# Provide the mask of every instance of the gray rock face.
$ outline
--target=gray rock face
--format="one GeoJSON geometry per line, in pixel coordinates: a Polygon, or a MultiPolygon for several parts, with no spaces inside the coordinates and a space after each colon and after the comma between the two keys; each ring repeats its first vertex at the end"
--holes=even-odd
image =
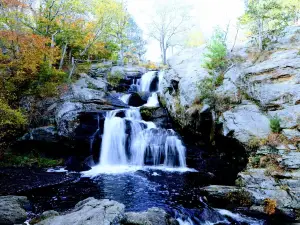
{"type": "Polygon", "coordinates": [[[296,139],[300,141],[300,132],[297,130],[287,129],[283,129],[282,132],[289,140],[296,139]]]}
{"type": "Polygon", "coordinates": [[[299,210],[300,206],[299,202],[300,198],[300,192],[299,171],[280,173],[274,173],[274,177],[276,174],[276,179],[272,176],[267,176],[266,169],[248,169],[247,171],[239,173],[238,178],[239,187],[233,186],[226,186],[212,185],[201,189],[210,199],[221,200],[230,203],[234,200],[239,199],[244,199],[243,203],[247,203],[247,206],[251,206],[251,210],[253,210],[261,213],[265,213],[264,208],[266,199],[276,200],[276,208],[278,212],[291,218],[295,218],[295,210],[299,210]]]}
{"type": "Polygon", "coordinates": [[[300,169],[300,152],[289,152],[288,154],[284,154],[282,157],[281,165],[289,169],[300,169]]]}
{"type": "Polygon", "coordinates": [[[255,137],[260,138],[267,138],[271,132],[269,124],[269,120],[259,109],[256,105],[244,101],[244,105],[238,105],[233,110],[227,111],[223,113],[223,127],[225,136],[233,132],[233,136],[241,142],[247,144],[251,138],[255,137]]]}
{"type": "Polygon", "coordinates": [[[168,61],[169,64],[172,69],[171,69],[164,74],[161,83],[161,87],[163,91],[163,95],[167,95],[165,97],[170,100],[171,96],[166,94],[166,90],[172,86],[172,80],[178,81],[178,93],[181,106],[191,106],[194,101],[197,97],[199,93],[198,85],[201,85],[201,81],[206,77],[209,76],[208,71],[200,66],[203,61],[203,54],[206,48],[202,47],[193,49],[188,49],[181,51],[177,56],[171,57],[168,61]]]}
{"type": "Polygon", "coordinates": [[[42,214],[42,219],[46,218],[37,224],[40,225],[74,225],[72,224],[81,225],[147,225],[179,225],[178,222],[163,210],[158,208],[151,208],[144,212],[138,212],[140,213],[132,212],[124,213],[124,205],[115,201],[110,200],[106,199],[100,200],[90,197],[80,202],[76,205],[74,209],[62,215],[58,215],[58,213],[54,211],[48,211],[42,214]]]}
{"type": "Polygon", "coordinates": [[[151,208],[144,212],[138,213],[132,212],[126,213],[125,219],[122,223],[122,224],[127,225],[180,225],[177,221],[170,217],[171,216],[164,211],[164,210],[157,208],[151,208]]]}
{"type": "Polygon", "coordinates": [[[56,127],[52,126],[47,126],[45,127],[41,127],[33,129],[32,129],[19,140],[24,141],[29,141],[31,140],[49,142],[56,142],[58,137],[56,127]]]}
{"type": "MultiPolygon", "coordinates": [[[[290,106],[285,108],[285,109],[274,111],[270,111],[269,114],[271,117],[275,117],[277,116],[280,120],[280,124],[281,128],[285,128],[290,129],[300,127],[300,105],[293,105],[295,106],[290,106]]],[[[299,89],[300,91],[300,86],[299,89]]]]}
{"type": "Polygon", "coordinates": [[[29,205],[29,200],[28,202],[27,197],[19,196],[0,196],[0,224],[7,225],[19,224],[23,223],[27,219],[27,215],[25,210],[24,209],[24,205],[29,205]]]}
{"type": "Polygon", "coordinates": [[[125,67],[119,66],[113,66],[111,70],[111,75],[115,75],[118,74],[122,75],[124,79],[132,77],[139,77],[143,74],[146,73],[146,69],[142,67],[134,66],[123,66],[125,67]]]}
{"type": "Polygon", "coordinates": [[[80,225],[116,225],[120,224],[120,222],[124,215],[124,205],[117,202],[105,199],[103,200],[99,200],[92,198],[88,198],[78,203],[72,211],[64,215],[57,216],[53,216],[49,218],[38,223],[40,225],[75,225],[73,224],[80,225]]]}

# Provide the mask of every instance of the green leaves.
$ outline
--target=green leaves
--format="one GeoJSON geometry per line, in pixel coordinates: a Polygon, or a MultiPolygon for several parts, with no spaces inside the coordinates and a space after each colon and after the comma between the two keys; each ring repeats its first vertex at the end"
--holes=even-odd
{"type": "Polygon", "coordinates": [[[226,66],[227,62],[226,58],[227,52],[227,50],[225,40],[225,34],[220,29],[216,29],[208,45],[207,46],[207,51],[204,55],[205,59],[203,67],[211,71],[218,71],[222,69],[226,66]]]}
{"type": "Polygon", "coordinates": [[[300,8],[300,0],[250,0],[245,14],[240,18],[240,23],[246,26],[250,32],[251,37],[252,36],[259,48],[259,50],[264,50],[268,46],[269,42],[281,33],[284,28],[290,24],[293,20],[297,18],[297,14],[299,14],[300,8]]]}

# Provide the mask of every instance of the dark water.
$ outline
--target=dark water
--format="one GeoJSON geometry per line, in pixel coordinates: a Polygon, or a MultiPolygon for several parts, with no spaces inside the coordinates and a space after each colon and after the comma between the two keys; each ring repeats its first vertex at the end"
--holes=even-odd
{"type": "Polygon", "coordinates": [[[81,178],[75,181],[50,187],[33,190],[27,194],[33,203],[33,212],[38,213],[47,210],[53,209],[59,211],[65,211],[73,207],[79,201],[89,197],[94,197],[100,199],[105,198],[115,200],[122,203],[126,206],[126,211],[143,211],[153,207],[159,207],[164,209],[178,219],[182,225],[199,224],[254,224],[267,224],[260,220],[228,212],[230,211],[214,209],[210,207],[203,201],[199,189],[209,181],[209,177],[204,174],[197,172],[168,172],[160,170],[142,170],[138,171],[121,174],[100,174],[92,179],[88,178],[81,178]]]}

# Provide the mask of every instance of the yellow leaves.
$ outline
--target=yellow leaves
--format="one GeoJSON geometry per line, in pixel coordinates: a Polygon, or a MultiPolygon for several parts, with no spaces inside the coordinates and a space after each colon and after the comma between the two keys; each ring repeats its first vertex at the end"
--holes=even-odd
{"type": "Polygon", "coordinates": [[[57,47],[51,48],[50,45],[50,39],[45,37],[34,34],[12,32],[8,31],[1,31],[0,34],[1,38],[0,39],[8,50],[8,55],[10,56],[10,60],[0,61],[2,65],[8,67],[6,68],[11,68],[12,74],[11,80],[18,83],[21,83],[32,78],[37,74],[40,64],[44,62],[46,59],[50,62],[55,62],[58,56],[59,52],[57,47]]]}
{"type": "Polygon", "coordinates": [[[273,215],[276,211],[276,207],[277,205],[276,200],[270,199],[268,198],[264,200],[265,205],[264,208],[265,213],[267,213],[269,215],[273,215]]]}

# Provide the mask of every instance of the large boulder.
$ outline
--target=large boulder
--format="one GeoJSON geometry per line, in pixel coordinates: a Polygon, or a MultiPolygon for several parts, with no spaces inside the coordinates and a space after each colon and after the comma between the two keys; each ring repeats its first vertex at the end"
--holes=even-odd
{"type": "Polygon", "coordinates": [[[38,225],[71,225],[75,224],[80,225],[95,225],[93,224],[102,225],[109,225],[114,224],[116,225],[121,223],[119,222],[123,219],[124,213],[124,205],[114,201],[106,199],[102,200],[98,200],[92,197],[84,200],[76,204],[75,208],[66,214],[58,216],[52,216],[38,223],[38,225]]]}
{"type": "Polygon", "coordinates": [[[127,225],[179,225],[179,223],[163,210],[159,208],[151,208],[144,212],[132,212],[126,213],[125,218],[122,223],[122,224],[127,225]]]}
{"type": "Polygon", "coordinates": [[[146,104],[148,99],[150,95],[150,93],[144,92],[138,92],[136,93],[132,93],[129,98],[128,101],[128,105],[136,107],[142,106],[142,105],[146,104]]]}
{"type": "Polygon", "coordinates": [[[19,140],[22,141],[30,141],[32,140],[46,142],[57,142],[58,138],[56,127],[52,126],[44,126],[46,127],[41,127],[32,129],[19,140]]]}
{"type": "Polygon", "coordinates": [[[53,211],[44,212],[41,217],[42,221],[39,222],[38,225],[74,225],[72,224],[81,225],[148,225],[178,225],[178,222],[163,210],[158,208],[151,208],[144,212],[131,212],[125,213],[124,209],[125,209],[124,205],[115,201],[106,199],[100,200],[90,197],[76,204],[76,206],[72,210],[60,215],[59,216],[57,212],[53,211]]]}
{"type": "Polygon", "coordinates": [[[22,196],[0,196],[0,224],[5,225],[21,224],[22,223],[27,219],[27,215],[25,210],[24,207],[29,206],[29,202],[26,197],[22,196]]]}
{"type": "Polygon", "coordinates": [[[225,136],[231,135],[242,143],[247,144],[253,138],[267,138],[271,132],[270,127],[270,123],[268,117],[262,113],[259,109],[259,107],[252,103],[247,101],[243,101],[243,104],[237,106],[231,110],[227,111],[223,113],[223,132],[225,136]]]}
{"type": "Polygon", "coordinates": [[[161,85],[162,95],[166,98],[167,102],[173,103],[172,98],[174,98],[174,95],[178,95],[178,97],[182,106],[191,106],[195,100],[198,96],[199,92],[199,85],[201,85],[201,81],[205,78],[209,76],[208,71],[201,66],[204,57],[203,54],[206,48],[202,47],[194,48],[183,50],[179,54],[172,57],[168,60],[168,65],[169,63],[171,69],[162,75],[161,85]]]}
{"type": "Polygon", "coordinates": [[[274,202],[274,212],[272,213],[285,217],[283,218],[295,219],[298,211],[300,208],[299,202],[300,196],[300,192],[299,171],[279,173],[274,173],[274,176],[267,175],[267,170],[263,168],[256,169],[248,169],[247,171],[239,173],[237,183],[240,186],[226,186],[212,185],[207,187],[201,188],[201,190],[215,206],[220,207],[221,203],[223,208],[233,204],[238,207],[239,206],[248,207],[248,210],[261,213],[268,214],[266,206],[270,201],[274,202]]]}

